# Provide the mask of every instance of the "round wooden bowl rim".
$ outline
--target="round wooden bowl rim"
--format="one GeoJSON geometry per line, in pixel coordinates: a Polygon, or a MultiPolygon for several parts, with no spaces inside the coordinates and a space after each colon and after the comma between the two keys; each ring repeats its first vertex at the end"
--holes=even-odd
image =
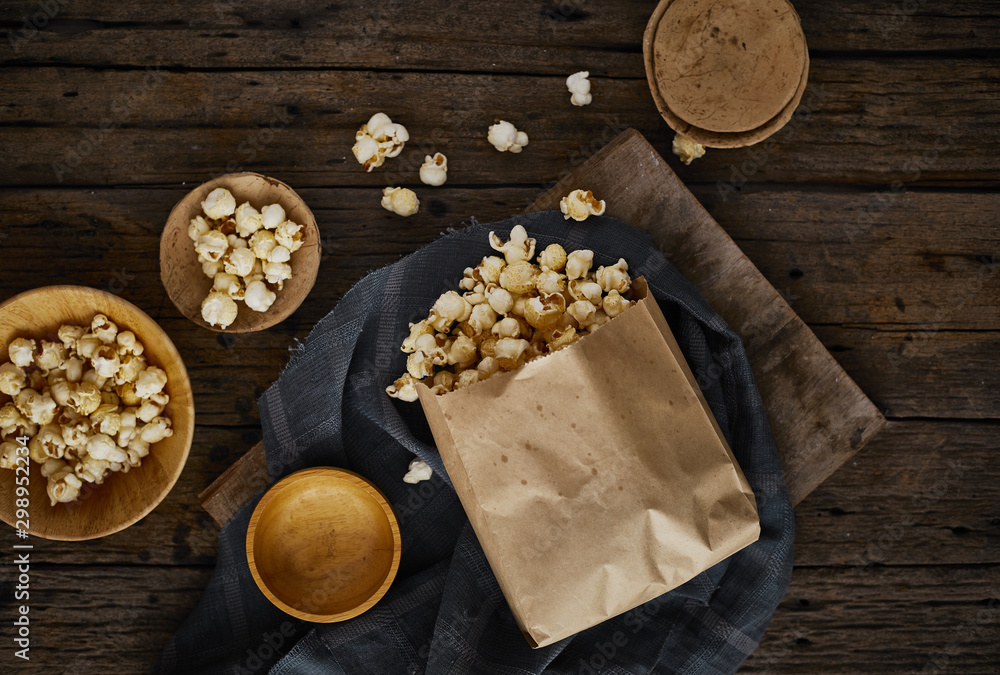
{"type": "Polygon", "coordinates": [[[336,467],[313,467],[298,471],[285,477],[269,488],[255,507],[250,519],[245,544],[248,563],[254,582],[272,604],[288,614],[300,619],[316,623],[330,623],[344,621],[360,615],[372,607],[383,597],[394,580],[398,570],[401,554],[401,538],[397,517],[385,496],[371,481],[352,471],[336,467]],[[361,488],[380,505],[387,518],[393,539],[393,557],[385,578],[379,588],[366,600],[354,608],[335,614],[316,614],[302,611],[286,603],[274,594],[260,576],[254,559],[254,538],[259,521],[269,502],[281,492],[294,486],[301,481],[316,477],[320,477],[348,483],[361,488]]]}
{"type": "MultiPolygon", "coordinates": [[[[42,533],[32,528],[27,529],[30,535],[49,540],[66,541],[82,541],[100,538],[124,530],[137,522],[154,510],[171,491],[179,478],[186,464],[192,444],[195,422],[195,411],[193,401],[193,393],[186,367],[176,347],[167,334],[155,320],[134,304],[112,293],[89,287],[63,284],[41,287],[24,291],[0,303],[0,315],[10,305],[36,295],[48,295],[68,291],[101,297],[115,304],[120,304],[140,315],[145,316],[159,332],[157,336],[159,343],[170,358],[174,359],[181,378],[181,382],[171,379],[170,386],[182,390],[189,404],[185,406],[190,415],[191,422],[186,431],[181,457],[173,473],[162,483],[159,493],[144,507],[123,520],[93,534],[83,535],[42,533]]],[[[4,513],[0,513],[0,520],[13,527],[14,523],[7,520],[4,513]]],[[[148,336],[143,336],[143,343],[148,346],[150,341],[148,336]]],[[[178,398],[175,394],[171,402],[178,398]]]]}
{"type": "MultiPolygon", "coordinates": [[[[662,117],[673,130],[685,137],[706,147],[719,148],[737,148],[755,144],[771,136],[785,126],[792,117],[801,100],[807,84],[810,61],[807,44],[803,33],[804,64],[801,77],[797,88],[789,103],[774,117],[755,129],[739,132],[716,132],[693,126],[671,110],[660,93],[654,70],[654,46],[657,28],[665,12],[674,0],[660,0],[646,27],[643,38],[643,53],[647,82],[656,106],[662,117]]],[[[801,30],[801,21],[791,2],[787,3],[801,30]]]]}
{"type": "MultiPolygon", "coordinates": [[[[167,266],[173,264],[173,257],[166,247],[168,234],[172,228],[186,228],[189,222],[174,222],[180,217],[182,204],[193,194],[210,186],[214,188],[224,182],[251,177],[259,178],[274,186],[287,189],[309,217],[301,225],[312,231],[316,241],[319,242],[319,230],[314,215],[306,202],[296,191],[283,181],[254,172],[239,172],[222,175],[200,184],[175,203],[168,216],[160,240],[160,260],[161,282],[175,307],[187,318],[202,327],[216,332],[229,333],[242,333],[257,332],[271,327],[287,318],[299,308],[315,284],[319,269],[319,260],[313,265],[293,267],[293,277],[285,282],[285,288],[277,293],[287,292],[292,283],[303,284],[304,292],[298,302],[287,306],[280,313],[269,310],[261,314],[260,324],[247,326],[241,325],[239,317],[235,323],[224,329],[207,323],[201,316],[200,309],[192,312],[185,310],[177,300],[180,291],[175,284],[169,283],[166,273],[167,266]]],[[[244,303],[238,303],[241,317],[248,310],[244,303]]],[[[190,255],[196,256],[193,245],[190,248],[190,255]]],[[[288,208],[286,212],[290,213],[292,209],[288,208]]]]}

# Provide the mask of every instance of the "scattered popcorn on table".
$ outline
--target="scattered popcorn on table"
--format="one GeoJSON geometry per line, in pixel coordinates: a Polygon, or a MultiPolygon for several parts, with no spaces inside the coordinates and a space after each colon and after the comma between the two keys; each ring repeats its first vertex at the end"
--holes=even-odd
{"type": "Polygon", "coordinates": [[[419,171],[420,180],[424,183],[433,186],[439,186],[445,183],[447,178],[447,158],[442,153],[438,152],[434,156],[426,155],[425,160],[419,171]]]}
{"type": "Polygon", "coordinates": [[[273,304],[276,291],[282,290],[284,282],[292,277],[291,256],[303,246],[304,227],[287,219],[286,210],[279,204],[264,205],[259,211],[247,201],[237,206],[235,197],[225,188],[216,188],[202,203],[204,214],[192,219],[188,230],[204,274],[213,280],[213,287],[201,306],[202,318],[211,325],[225,329],[236,320],[239,310],[236,301],[244,301],[252,311],[264,312],[273,304]],[[251,301],[246,300],[248,290],[255,283],[263,283],[263,289],[255,286],[251,301]]]}
{"type": "Polygon", "coordinates": [[[392,123],[390,118],[383,113],[376,113],[359,130],[356,134],[356,143],[351,149],[358,162],[369,172],[382,165],[385,159],[398,156],[409,139],[408,132],[403,125],[392,123]]]}
{"type": "Polygon", "coordinates": [[[688,139],[677,133],[672,141],[672,152],[686,165],[690,165],[692,161],[705,155],[706,151],[704,146],[688,139]]]}
{"type": "Polygon", "coordinates": [[[489,127],[487,139],[497,150],[503,152],[508,151],[514,153],[520,153],[525,146],[527,146],[529,141],[528,136],[525,132],[519,131],[509,122],[501,120],[489,127]]]}
{"type": "Polygon", "coordinates": [[[381,201],[382,207],[401,216],[409,216],[417,213],[419,206],[419,201],[413,191],[407,188],[388,187],[383,190],[383,197],[381,201]]]}
{"type": "Polygon", "coordinates": [[[577,221],[582,221],[587,219],[591,215],[603,215],[605,211],[606,205],[604,200],[597,200],[591,191],[586,191],[579,189],[575,189],[560,201],[560,209],[566,220],[572,218],[577,221]]]}
{"type": "Polygon", "coordinates": [[[405,483],[415,484],[425,480],[429,480],[433,475],[433,471],[429,465],[419,459],[415,459],[410,462],[408,471],[403,478],[405,483]]]}
{"type": "Polygon", "coordinates": [[[145,362],[143,346],[131,331],[122,331],[104,315],[96,314],[88,327],[65,325],[57,329],[58,342],[17,338],[7,347],[13,362],[0,364],[0,390],[14,398],[0,408],[0,468],[14,470],[17,466],[18,437],[27,437],[28,458],[41,465],[41,475],[48,480],[46,491],[52,506],[77,500],[84,482],[101,485],[110,471],[126,472],[141,465],[141,459],[149,454],[149,444],[173,435],[170,419],[163,414],[170,398],[164,390],[167,384],[166,372],[145,362]],[[36,387],[28,387],[30,378],[36,387]]]}
{"type": "Polygon", "coordinates": [[[416,383],[423,382],[438,396],[483,381],[500,372],[511,371],[532,360],[566,347],[602,326],[635,303],[626,297],[631,285],[627,262],[621,258],[615,265],[601,266],[592,272],[594,253],[590,250],[565,251],[560,244],[550,244],[535,256],[537,243],[521,225],[515,225],[506,241],[491,231],[488,240],[493,249],[504,256],[485,256],[476,268],[466,268],[456,290],[446,291],[434,302],[425,320],[409,324],[409,335],[403,340],[400,350],[407,354],[406,372],[385,389],[390,397],[410,402],[418,400],[416,383]]]}
{"type": "Polygon", "coordinates": [[[588,71],[580,71],[569,76],[566,81],[567,87],[571,94],[571,103],[575,106],[584,106],[592,103],[592,96],[590,92],[591,87],[588,71]]]}

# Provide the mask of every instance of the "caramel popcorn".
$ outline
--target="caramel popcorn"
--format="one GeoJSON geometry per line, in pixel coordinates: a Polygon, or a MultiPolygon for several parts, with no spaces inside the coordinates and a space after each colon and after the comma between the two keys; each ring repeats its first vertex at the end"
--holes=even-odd
{"type": "Polygon", "coordinates": [[[88,326],[63,325],[57,330],[58,342],[16,337],[7,348],[11,361],[0,365],[0,390],[14,399],[0,408],[0,468],[16,469],[18,440],[27,437],[28,457],[41,465],[42,476],[47,479],[47,493],[52,505],[77,500],[84,482],[101,484],[109,472],[135,469],[149,452],[149,445],[172,435],[170,420],[163,415],[170,399],[166,392],[167,378],[165,371],[147,364],[144,347],[130,330],[121,330],[103,314],[96,314],[88,326]]]}
{"type": "Polygon", "coordinates": [[[686,165],[690,165],[692,161],[705,155],[706,151],[704,146],[684,137],[676,133],[672,143],[672,152],[686,165]]]}
{"type": "Polygon", "coordinates": [[[581,221],[585,220],[592,215],[603,215],[606,207],[605,201],[596,199],[591,191],[586,191],[579,189],[575,189],[560,201],[560,209],[567,220],[571,218],[577,221],[581,221]]]}

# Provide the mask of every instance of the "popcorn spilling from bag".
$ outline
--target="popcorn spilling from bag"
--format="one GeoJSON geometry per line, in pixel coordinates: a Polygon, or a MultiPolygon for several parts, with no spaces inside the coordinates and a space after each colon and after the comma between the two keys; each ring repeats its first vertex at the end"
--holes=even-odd
{"type": "Polygon", "coordinates": [[[57,342],[18,337],[7,346],[10,361],[0,365],[0,392],[13,398],[0,409],[0,468],[15,470],[18,463],[19,438],[27,438],[28,458],[41,465],[41,473],[47,480],[47,492],[52,506],[77,500],[84,482],[101,484],[109,472],[126,472],[139,466],[154,444],[172,435],[171,419],[163,413],[169,401],[166,372],[146,362],[144,346],[131,331],[122,331],[103,314],[96,314],[88,327],[65,324],[58,329],[57,342]]]}
{"type": "Polygon", "coordinates": [[[302,247],[304,240],[304,227],[287,219],[285,209],[279,204],[266,205],[259,211],[247,201],[237,206],[235,198],[226,188],[215,188],[202,203],[203,215],[192,218],[188,230],[204,274],[213,280],[213,287],[202,303],[202,318],[211,325],[227,328],[238,316],[237,301],[243,301],[252,311],[265,312],[270,308],[286,281],[292,278],[291,255],[302,247]]]}
{"type": "Polygon", "coordinates": [[[407,372],[386,389],[389,396],[406,401],[417,401],[416,382],[423,382],[438,396],[485,380],[501,372],[512,371],[529,362],[570,345],[599,328],[634,304],[627,296],[631,285],[626,260],[593,269],[594,252],[589,250],[566,252],[560,244],[551,244],[536,254],[536,242],[520,224],[512,228],[507,242],[490,231],[490,246],[501,255],[485,256],[476,267],[466,268],[458,290],[447,291],[435,301],[426,319],[409,325],[410,333],[400,347],[407,355],[407,372]]]}

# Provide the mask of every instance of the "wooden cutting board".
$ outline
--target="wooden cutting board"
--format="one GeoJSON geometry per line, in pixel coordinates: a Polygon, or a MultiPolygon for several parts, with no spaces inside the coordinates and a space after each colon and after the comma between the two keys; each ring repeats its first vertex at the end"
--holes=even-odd
{"type": "MultiPolygon", "coordinates": [[[[793,505],[798,503],[858,451],[886,424],[882,415],[778,293],[705,210],[641,133],[629,128],[533,203],[527,211],[558,209],[559,200],[575,188],[588,189],[607,201],[607,214],[648,232],[663,254],[675,265],[731,327],[742,337],[765,406],[793,505]]],[[[199,495],[200,503],[222,525],[269,481],[262,442],[258,444],[199,495]]]]}

